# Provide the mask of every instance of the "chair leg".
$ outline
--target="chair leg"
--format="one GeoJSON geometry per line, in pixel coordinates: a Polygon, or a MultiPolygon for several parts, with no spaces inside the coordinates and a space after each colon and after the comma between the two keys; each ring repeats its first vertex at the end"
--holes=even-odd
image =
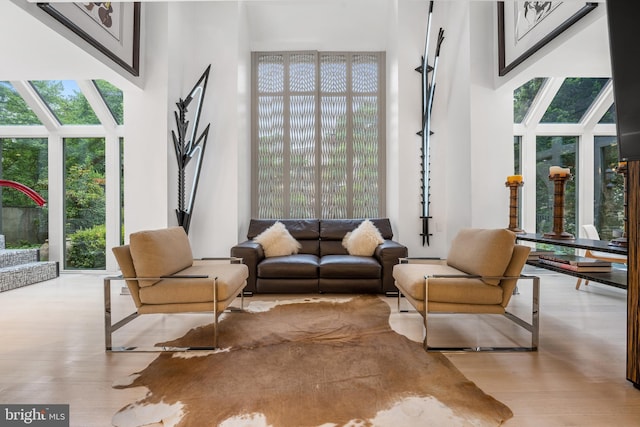
{"type": "Polygon", "coordinates": [[[425,294],[424,303],[424,311],[423,315],[424,325],[424,336],[423,347],[425,351],[429,351],[428,342],[428,281],[428,277],[425,277],[425,281],[424,296],[425,294]]]}
{"type": "Polygon", "coordinates": [[[214,349],[218,349],[218,287],[217,285],[218,279],[216,276],[213,281],[213,302],[214,324],[214,340],[213,345],[214,349]]]}

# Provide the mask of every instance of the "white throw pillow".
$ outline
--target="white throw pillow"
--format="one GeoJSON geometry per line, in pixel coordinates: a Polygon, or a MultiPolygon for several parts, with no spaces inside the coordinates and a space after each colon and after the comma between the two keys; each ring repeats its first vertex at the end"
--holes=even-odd
{"type": "Polygon", "coordinates": [[[365,256],[372,256],[374,253],[377,246],[385,241],[384,240],[380,232],[374,224],[369,220],[365,220],[354,230],[349,234],[345,235],[342,243],[350,255],[365,256]]]}
{"type": "Polygon", "coordinates": [[[286,228],[283,223],[278,221],[254,238],[254,241],[261,245],[265,253],[266,257],[284,256],[298,253],[298,251],[301,247],[301,244],[293,238],[286,228]]]}

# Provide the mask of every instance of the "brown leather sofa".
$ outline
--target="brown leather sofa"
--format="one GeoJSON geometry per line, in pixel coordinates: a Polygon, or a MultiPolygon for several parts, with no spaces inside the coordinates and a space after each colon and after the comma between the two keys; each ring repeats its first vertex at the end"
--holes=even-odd
{"type": "Polygon", "coordinates": [[[300,219],[266,220],[252,219],[247,232],[247,240],[231,248],[230,255],[242,259],[249,269],[249,275],[245,292],[258,293],[397,293],[392,274],[394,265],[399,264],[399,259],[407,256],[407,248],[392,240],[393,234],[389,218],[380,218],[370,220],[379,230],[384,242],[376,247],[373,256],[353,256],[341,245],[344,236],[358,227],[364,219],[300,219]],[[300,243],[301,247],[297,254],[267,258],[261,245],[252,240],[277,221],[283,223],[290,234],[300,243]]]}

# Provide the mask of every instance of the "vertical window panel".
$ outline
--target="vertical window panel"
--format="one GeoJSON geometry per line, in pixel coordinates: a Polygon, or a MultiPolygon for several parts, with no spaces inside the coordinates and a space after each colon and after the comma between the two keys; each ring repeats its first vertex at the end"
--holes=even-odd
{"type": "Polygon", "coordinates": [[[564,205],[564,230],[576,236],[579,230],[577,213],[578,199],[577,184],[578,170],[577,159],[578,137],[572,136],[537,136],[536,141],[536,155],[537,159],[536,170],[536,233],[544,233],[553,230],[554,182],[549,179],[549,166],[559,166],[569,168],[574,178],[566,182],[564,205]]]}
{"type": "Polygon", "coordinates": [[[64,138],[64,182],[65,222],[64,227],[65,243],[65,269],[104,269],[106,265],[106,209],[105,186],[105,138],[64,138]]]}
{"type": "Polygon", "coordinates": [[[384,151],[384,133],[379,130],[384,119],[382,72],[384,65],[384,56],[376,53],[345,53],[287,52],[281,53],[254,53],[254,173],[253,178],[252,215],[261,218],[337,218],[382,216],[384,209],[384,185],[379,185],[384,177],[384,159],[379,157],[384,151]]]}
{"type": "MultiPolygon", "coordinates": [[[[41,207],[23,193],[15,189],[6,187],[0,187],[0,229],[5,237],[6,248],[36,248],[44,244],[48,238],[48,209],[46,205],[41,207]]],[[[47,201],[48,199],[48,154],[47,139],[37,138],[0,138],[0,152],[2,163],[0,169],[0,178],[20,183],[34,190],[47,201]]],[[[47,258],[47,254],[44,250],[41,256],[43,260],[47,258]]]]}

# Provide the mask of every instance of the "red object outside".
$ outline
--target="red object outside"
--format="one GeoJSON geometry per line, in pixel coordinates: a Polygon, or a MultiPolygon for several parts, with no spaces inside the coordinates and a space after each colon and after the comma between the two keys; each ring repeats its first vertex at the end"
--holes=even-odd
{"type": "Polygon", "coordinates": [[[40,196],[37,192],[30,188],[24,185],[14,181],[6,180],[0,180],[0,186],[4,186],[14,188],[22,192],[32,199],[36,203],[40,206],[42,206],[46,203],[45,199],[40,196]]]}

